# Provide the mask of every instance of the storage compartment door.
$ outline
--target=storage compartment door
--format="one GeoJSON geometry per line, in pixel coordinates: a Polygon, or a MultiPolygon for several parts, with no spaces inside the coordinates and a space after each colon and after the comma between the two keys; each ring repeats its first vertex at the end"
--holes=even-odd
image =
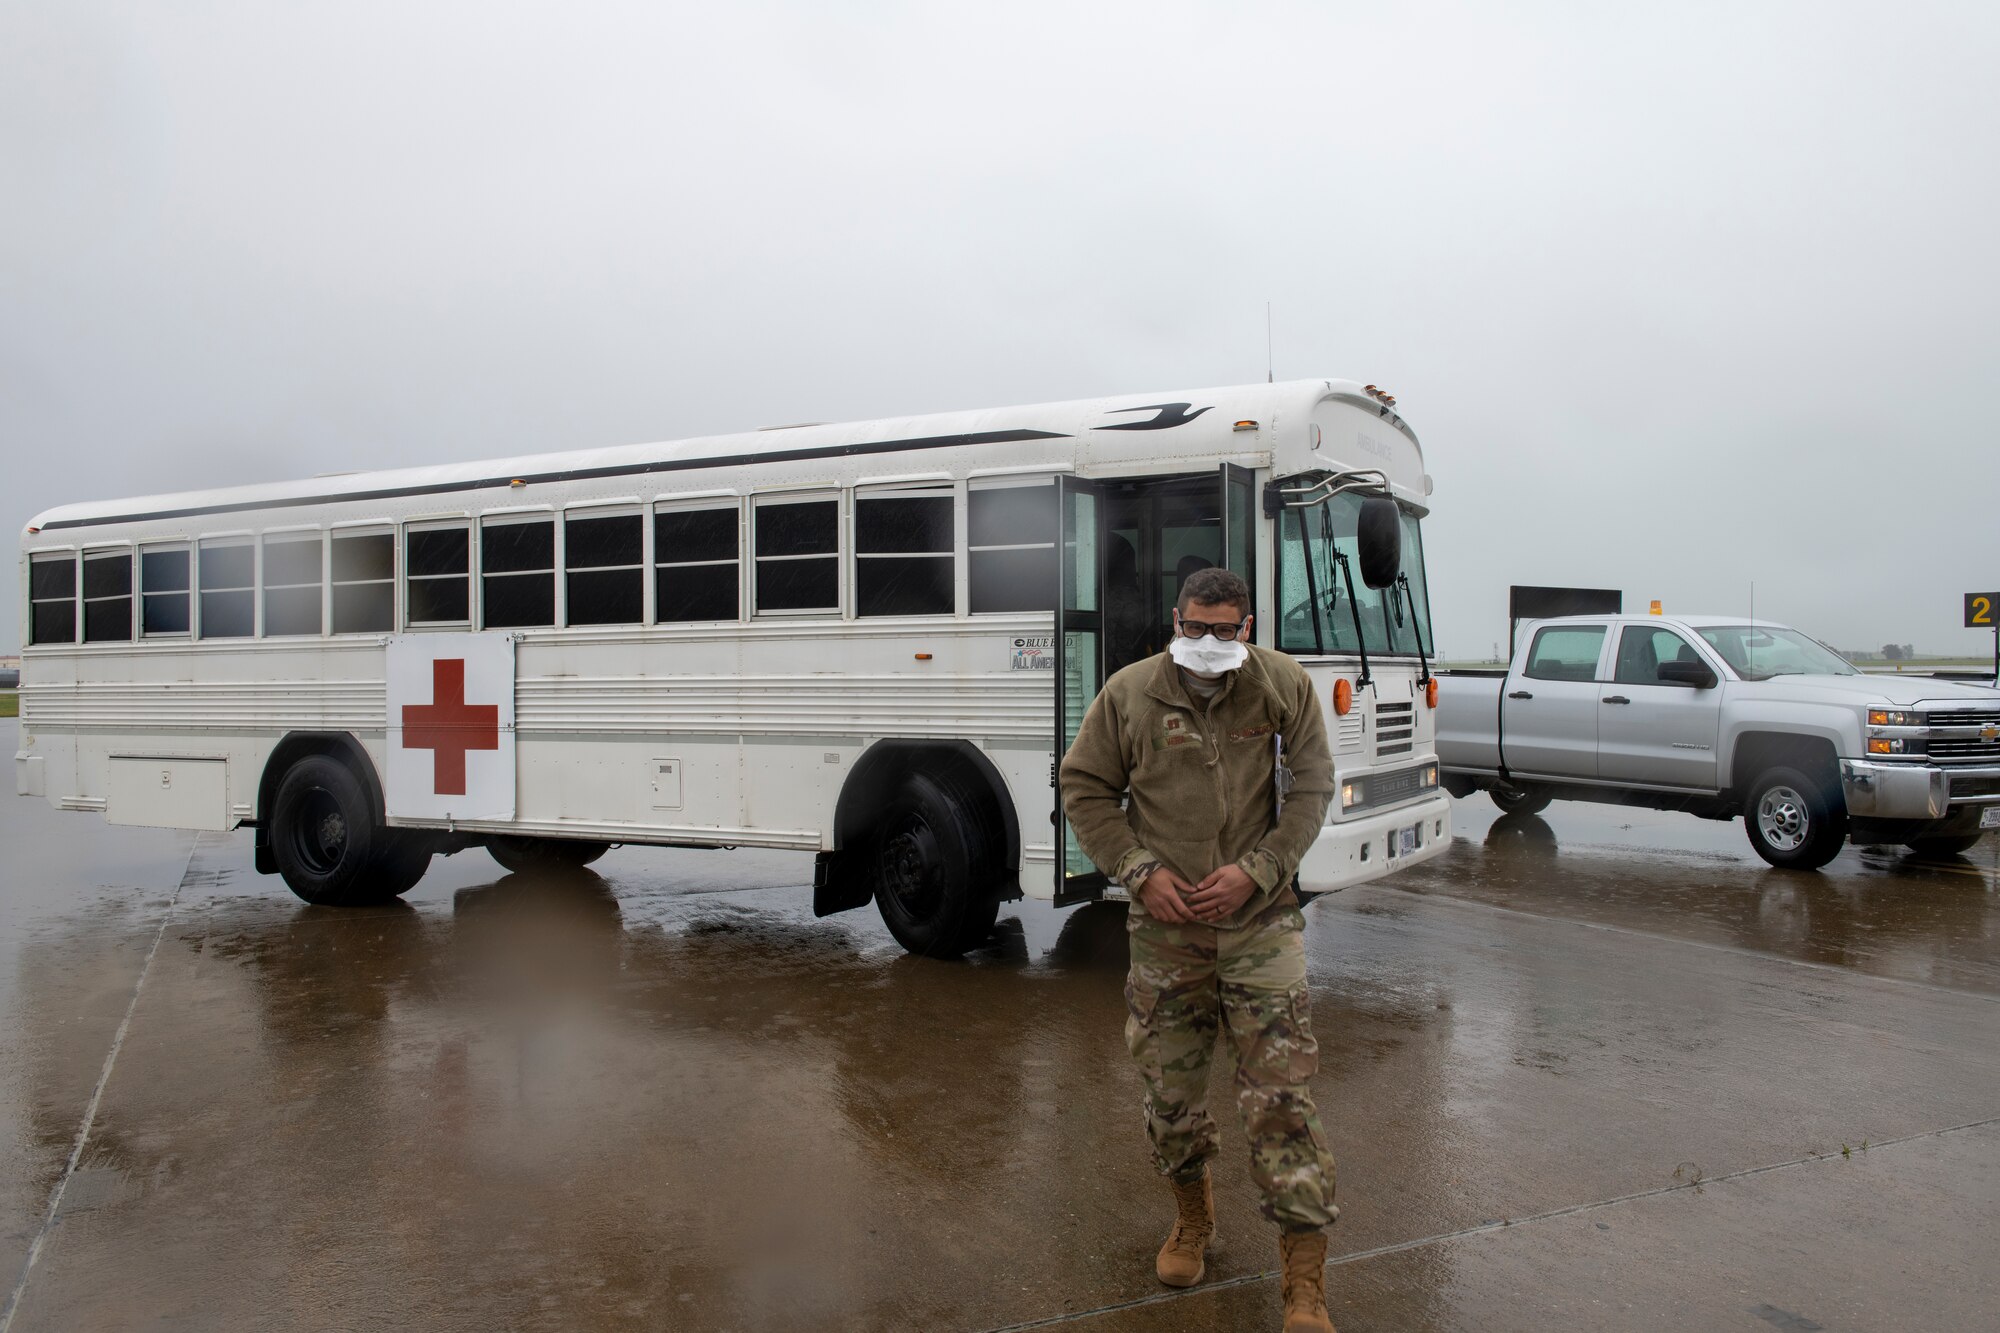
{"type": "Polygon", "coordinates": [[[106,821],[117,825],[215,831],[225,831],[234,827],[228,804],[227,761],[221,758],[169,756],[111,755],[109,762],[106,796],[106,821]]]}

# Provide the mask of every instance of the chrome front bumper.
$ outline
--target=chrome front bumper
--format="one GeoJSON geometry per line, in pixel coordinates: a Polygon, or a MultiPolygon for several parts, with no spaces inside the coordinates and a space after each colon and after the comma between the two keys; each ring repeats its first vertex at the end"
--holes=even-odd
{"type": "Polygon", "coordinates": [[[1842,786],[1849,815],[1888,819],[1943,819],[1952,805],[1980,805],[2000,803],[2000,767],[1942,768],[1928,765],[1879,763],[1862,760],[1841,760],[1842,786]],[[1976,781],[1988,791],[1953,795],[1954,781],[1969,787],[1976,781]]]}

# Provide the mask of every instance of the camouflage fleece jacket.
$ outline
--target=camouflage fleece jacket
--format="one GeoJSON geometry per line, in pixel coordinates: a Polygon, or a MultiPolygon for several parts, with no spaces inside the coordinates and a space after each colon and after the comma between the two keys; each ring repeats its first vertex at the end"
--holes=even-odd
{"type": "Polygon", "coordinates": [[[1332,796],[1332,765],[1323,716],[1305,670],[1286,655],[1252,645],[1245,665],[1224,675],[1224,687],[1206,704],[1186,689],[1180,669],[1164,652],[1116,672],[1090,708],[1060,767],[1062,803],[1083,850],[1103,872],[1122,882],[1138,866],[1157,859],[1193,885],[1223,864],[1235,862],[1258,886],[1242,909],[1214,924],[1233,929],[1287,894],[1299,860],[1318,834],[1332,796]],[[1295,783],[1279,818],[1275,818],[1274,735],[1281,735],[1295,783]]]}

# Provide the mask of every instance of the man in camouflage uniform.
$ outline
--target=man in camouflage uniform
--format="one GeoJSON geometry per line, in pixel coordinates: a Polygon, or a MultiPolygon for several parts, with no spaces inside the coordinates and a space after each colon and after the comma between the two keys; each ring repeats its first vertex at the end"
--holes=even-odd
{"type": "Polygon", "coordinates": [[[1218,1034],[1226,1032],[1235,1063],[1234,1086],[1265,1216],[1280,1225],[1286,1333],[1332,1332],[1324,1301],[1325,1226],[1334,1220],[1335,1171],[1308,1087],[1318,1062],[1306,987],[1302,913],[1291,885],[1299,859],[1318,834],[1332,795],[1332,765],[1322,714],[1304,670],[1287,656],[1249,645],[1248,586],[1233,572],[1211,568],[1192,575],[1182,589],[1171,648],[1115,673],[1091,707],[1060,767],[1063,804],[1084,852],[1130,891],[1127,1040],[1146,1084],[1145,1117],[1156,1165],[1172,1186],[1179,1216],[1155,1262],[1160,1281],[1179,1287],[1199,1282],[1215,1227],[1208,1163],[1217,1151],[1217,1128],[1206,1106],[1211,1056],[1218,1034]],[[1280,736],[1292,783],[1279,813],[1276,749],[1280,736]]]}

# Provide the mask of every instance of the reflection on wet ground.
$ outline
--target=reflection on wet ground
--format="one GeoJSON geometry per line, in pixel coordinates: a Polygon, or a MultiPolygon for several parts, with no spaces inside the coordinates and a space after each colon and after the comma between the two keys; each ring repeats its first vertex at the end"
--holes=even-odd
{"type": "Polygon", "coordinates": [[[1393,881],[1398,888],[1775,954],[1885,976],[2000,995],[2000,837],[1990,835],[1965,855],[1929,859],[1900,848],[1849,848],[1821,872],[1772,869],[1749,851],[1739,823],[1704,822],[1688,817],[1559,803],[1543,815],[1500,816],[1482,796],[1455,804],[1455,852],[1393,881]]]}
{"type": "MultiPolygon", "coordinates": [[[[870,913],[811,918],[808,857],[625,850],[567,876],[503,875],[478,852],[441,861],[405,904],[354,913],[304,907],[249,869],[247,839],[117,831],[25,801],[0,806],[0,828],[34,871],[6,883],[0,1111],[12,1133],[4,1240],[23,1282],[13,1328],[1004,1328],[1042,1320],[1091,1329],[1275,1327],[1274,1240],[1253,1209],[1239,1134],[1228,1133],[1217,1189],[1224,1241],[1204,1290],[1168,1294],[1150,1278],[1167,1196],[1149,1172],[1122,1035],[1123,909],[1008,906],[993,943],[960,965],[905,957],[870,913]]],[[[1995,1018],[1990,848],[1955,867],[1916,869],[1849,852],[1822,881],[1768,872],[1699,829],[1624,829],[1556,808],[1537,821],[1481,821],[1466,802],[1453,854],[1396,881],[1330,896],[1308,910],[1321,1105],[1342,1163],[1332,1289],[1343,1330],[1770,1325],[1757,1306],[1838,1327],[1973,1326],[1998,1295],[1989,1263],[2000,1184],[2000,1074],[1986,1057],[1995,1018]]]]}

